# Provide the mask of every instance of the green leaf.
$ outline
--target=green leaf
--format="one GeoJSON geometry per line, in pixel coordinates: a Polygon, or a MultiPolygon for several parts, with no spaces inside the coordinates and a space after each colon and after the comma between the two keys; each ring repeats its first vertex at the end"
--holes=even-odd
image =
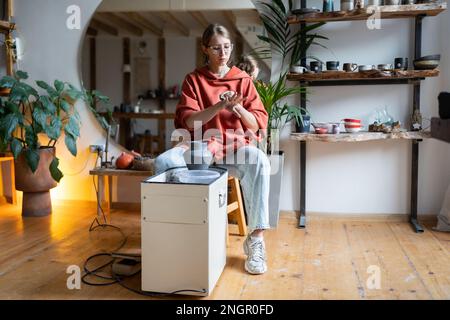
{"type": "Polygon", "coordinates": [[[73,156],[76,156],[77,154],[77,148],[75,139],[70,135],[66,134],[65,137],[65,142],[66,146],[73,156]]]}
{"type": "Polygon", "coordinates": [[[97,90],[93,90],[92,92],[93,96],[97,98],[100,101],[106,103],[104,102],[109,102],[110,100],[110,98],[109,97],[104,95],[99,91],[97,90]]]}
{"type": "Polygon", "coordinates": [[[0,131],[4,137],[8,139],[9,138],[11,137],[13,132],[16,128],[18,124],[19,120],[19,118],[14,114],[8,114],[3,118],[1,119],[0,124],[0,131]]]}
{"type": "Polygon", "coordinates": [[[37,135],[34,130],[31,126],[25,126],[25,144],[29,147],[35,149],[39,148],[38,147],[38,139],[37,135]]]}
{"type": "Polygon", "coordinates": [[[49,126],[44,127],[47,135],[50,139],[56,140],[60,137],[61,133],[62,126],[62,122],[60,118],[53,118],[49,126]]]}
{"type": "Polygon", "coordinates": [[[15,159],[17,159],[17,158],[21,152],[23,147],[22,148],[22,143],[17,139],[16,138],[12,138],[11,145],[11,150],[15,159]]]}
{"type": "Polygon", "coordinates": [[[70,111],[71,106],[66,100],[62,99],[61,99],[60,103],[61,107],[64,111],[64,112],[69,113],[70,111]]]}
{"type": "Polygon", "coordinates": [[[76,139],[80,134],[79,129],[79,125],[77,121],[74,116],[69,117],[69,121],[65,127],[65,133],[70,135],[74,138],[76,139]]]}
{"type": "Polygon", "coordinates": [[[34,109],[32,117],[42,128],[46,127],[47,121],[47,114],[40,108],[36,106],[34,109]]]}
{"type": "Polygon", "coordinates": [[[9,112],[17,114],[20,114],[19,106],[17,104],[10,101],[6,101],[5,103],[5,107],[9,112]]]}
{"type": "Polygon", "coordinates": [[[12,87],[11,92],[9,96],[10,101],[28,101],[29,94],[28,93],[26,89],[19,83],[18,83],[12,87]]]}
{"type": "Polygon", "coordinates": [[[83,96],[83,93],[81,91],[74,89],[68,89],[70,90],[66,90],[67,95],[73,100],[77,100],[83,96]]]}
{"type": "Polygon", "coordinates": [[[63,82],[59,80],[55,80],[54,82],[54,86],[56,89],[59,95],[64,89],[64,84],[63,82]]]}
{"type": "Polygon", "coordinates": [[[27,98],[32,95],[37,98],[39,97],[39,95],[37,91],[31,86],[25,83],[18,83],[17,86],[19,86],[24,90],[27,95],[27,98]]]}
{"type": "Polygon", "coordinates": [[[0,87],[5,88],[12,88],[17,82],[17,81],[14,77],[8,76],[4,76],[0,81],[0,87]]]}
{"type": "Polygon", "coordinates": [[[59,159],[55,157],[52,161],[49,167],[49,170],[53,179],[58,182],[60,182],[61,178],[63,177],[63,173],[59,170],[58,165],[59,167],[59,159]]]}
{"type": "Polygon", "coordinates": [[[41,95],[40,100],[43,106],[50,115],[55,114],[57,109],[56,107],[50,98],[51,97],[46,96],[42,96],[41,95]]]}
{"type": "Polygon", "coordinates": [[[17,70],[15,74],[18,79],[24,79],[24,80],[28,79],[28,73],[20,70],[17,70]]]}
{"type": "Polygon", "coordinates": [[[33,173],[36,171],[40,160],[40,157],[38,151],[34,149],[26,149],[25,151],[25,155],[26,161],[30,168],[33,173]]]}
{"type": "Polygon", "coordinates": [[[45,81],[39,80],[35,82],[37,83],[36,84],[43,89],[46,90],[50,97],[51,96],[53,98],[58,96],[58,95],[57,91],[53,88],[47,83],[45,81]]]}

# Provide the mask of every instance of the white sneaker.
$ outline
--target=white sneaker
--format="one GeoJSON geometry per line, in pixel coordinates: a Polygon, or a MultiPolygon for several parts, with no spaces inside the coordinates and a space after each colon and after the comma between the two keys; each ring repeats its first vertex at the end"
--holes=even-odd
{"type": "Polygon", "coordinates": [[[251,237],[249,234],[243,244],[244,253],[248,256],[245,263],[245,270],[251,274],[262,274],[267,271],[266,256],[264,239],[261,237],[251,237]]]}

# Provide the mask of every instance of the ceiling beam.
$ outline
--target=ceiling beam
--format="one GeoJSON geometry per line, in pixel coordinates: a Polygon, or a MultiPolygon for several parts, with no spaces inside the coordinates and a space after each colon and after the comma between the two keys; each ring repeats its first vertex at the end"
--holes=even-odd
{"type": "Polygon", "coordinates": [[[96,36],[98,35],[98,31],[95,29],[89,26],[87,30],[87,35],[92,36],[96,36]]]}
{"type": "Polygon", "coordinates": [[[182,34],[187,37],[190,35],[190,31],[188,27],[186,26],[175,17],[172,13],[168,12],[158,12],[160,13],[155,13],[166,23],[170,23],[182,34]]]}
{"type": "Polygon", "coordinates": [[[104,13],[99,13],[100,16],[106,20],[113,23],[121,28],[127,31],[133,35],[140,37],[142,37],[144,33],[142,29],[138,27],[126,20],[114,13],[106,12],[102,12],[104,13]]]}
{"type": "Polygon", "coordinates": [[[119,32],[116,28],[94,18],[95,19],[92,19],[89,26],[94,29],[99,30],[112,35],[114,36],[118,36],[119,32]]]}
{"type": "Polygon", "coordinates": [[[204,16],[200,11],[189,11],[190,14],[197,22],[203,29],[206,29],[210,23],[207,20],[204,16]]]}
{"type": "Polygon", "coordinates": [[[223,11],[222,11],[228,24],[230,25],[231,29],[230,31],[234,34],[235,37],[241,37],[241,36],[240,32],[236,26],[236,18],[233,13],[229,10],[225,10],[223,11]]]}
{"type": "Polygon", "coordinates": [[[151,22],[146,18],[140,14],[136,12],[126,12],[125,15],[136,24],[142,27],[159,37],[163,37],[163,30],[158,27],[151,22]]]}

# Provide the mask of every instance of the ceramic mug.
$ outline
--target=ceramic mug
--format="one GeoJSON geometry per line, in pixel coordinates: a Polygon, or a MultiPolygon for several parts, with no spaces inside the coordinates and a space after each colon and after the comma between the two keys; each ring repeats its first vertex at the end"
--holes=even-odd
{"type": "Polygon", "coordinates": [[[322,70],[322,62],[318,61],[314,61],[310,62],[310,70],[313,72],[320,73],[322,70]]]}
{"type": "Polygon", "coordinates": [[[339,66],[339,61],[327,61],[326,64],[327,70],[330,70],[334,71],[338,70],[339,66]]]}
{"type": "Polygon", "coordinates": [[[392,64],[379,64],[377,67],[378,70],[383,71],[389,71],[393,69],[393,68],[392,64]]]}
{"type": "Polygon", "coordinates": [[[294,65],[290,67],[290,72],[299,74],[303,74],[306,70],[306,68],[302,66],[298,65],[294,65]]]}
{"type": "Polygon", "coordinates": [[[399,57],[394,59],[394,68],[396,69],[403,70],[407,70],[408,68],[408,58],[403,58],[399,57]]]}
{"type": "Polygon", "coordinates": [[[359,67],[358,65],[358,70],[361,71],[370,71],[377,68],[375,68],[375,65],[360,65],[359,67]]]}
{"type": "Polygon", "coordinates": [[[358,69],[358,65],[355,63],[344,63],[343,68],[344,71],[349,72],[354,72],[358,69]]]}

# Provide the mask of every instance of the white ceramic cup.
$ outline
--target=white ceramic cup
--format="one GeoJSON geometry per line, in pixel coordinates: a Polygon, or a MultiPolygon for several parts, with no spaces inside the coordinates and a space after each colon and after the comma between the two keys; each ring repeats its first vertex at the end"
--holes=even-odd
{"type": "Polygon", "coordinates": [[[303,74],[306,69],[305,67],[298,65],[294,65],[290,67],[290,71],[293,73],[303,74]]]}

